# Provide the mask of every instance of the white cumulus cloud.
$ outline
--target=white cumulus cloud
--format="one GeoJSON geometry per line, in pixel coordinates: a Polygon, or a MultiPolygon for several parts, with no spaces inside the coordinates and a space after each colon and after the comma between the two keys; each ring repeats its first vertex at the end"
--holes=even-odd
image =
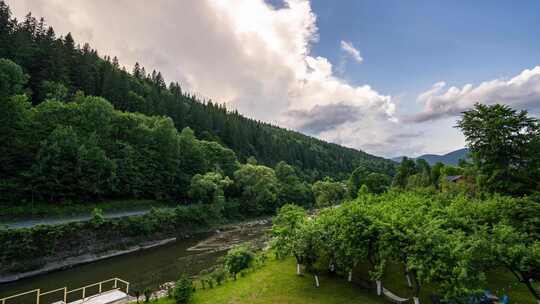
{"type": "MultiPolygon", "coordinates": [[[[167,0],[157,1],[135,0],[11,0],[7,0],[15,15],[20,19],[30,10],[34,16],[44,16],[48,24],[53,26],[58,34],[72,33],[79,43],[88,42],[103,55],[118,56],[121,65],[131,67],[137,61],[148,69],[159,69],[168,81],[179,81],[183,88],[219,102],[225,102],[247,116],[303,131],[323,139],[380,154],[397,154],[403,145],[395,143],[395,135],[399,129],[395,115],[396,108],[391,96],[379,93],[368,85],[353,85],[335,75],[332,64],[326,57],[311,55],[311,47],[318,39],[316,17],[308,0],[285,0],[283,6],[274,7],[263,0],[167,0]]],[[[350,42],[342,41],[341,47],[357,61],[362,62],[361,54],[350,42]]]]}
{"type": "Polygon", "coordinates": [[[527,109],[533,113],[540,110],[540,65],[530,69],[526,69],[514,77],[508,80],[502,79],[497,79],[483,82],[476,86],[471,84],[467,84],[460,88],[452,86],[446,90],[446,82],[438,82],[429,90],[423,93],[418,96],[418,101],[424,104],[423,110],[411,119],[416,122],[424,122],[458,115],[461,112],[472,107],[476,103],[492,104],[499,103],[505,104],[518,109],[527,109]]]}
{"type": "Polygon", "coordinates": [[[341,49],[351,56],[357,63],[362,63],[363,61],[363,59],[358,49],[354,47],[354,46],[351,42],[345,41],[342,40],[340,44],[341,45],[341,49]]]}

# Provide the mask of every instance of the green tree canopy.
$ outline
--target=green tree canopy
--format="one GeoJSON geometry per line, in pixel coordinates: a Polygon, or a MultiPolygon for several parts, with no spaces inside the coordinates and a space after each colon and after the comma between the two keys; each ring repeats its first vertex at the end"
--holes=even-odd
{"type": "Polygon", "coordinates": [[[246,164],[241,166],[234,174],[235,185],[240,189],[242,204],[246,207],[247,211],[252,214],[261,214],[270,211],[274,211],[277,206],[278,192],[278,181],[273,169],[265,166],[259,165],[246,164]]]}
{"type": "Polygon", "coordinates": [[[15,95],[24,93],[24,89],[27,82],[29,78],[28,75],[24,74],[22,68],[18,65],[12,61],[8,59],[0,58],[0,99],[2,99],[15,95]]]}
{"type": "Polygon", "coordinates": [[[328,177],[323,180],[315,182],[312,187],[312,190],[315,197],[315,202],[318,207],[324,207],[341,203],[347,196],[348,191],[346,186],[343,182],[334,181],[328,177]]]}
{"type": "Polygon", "coordinates": [[[191,184],[189,192],[189,196],[196,202],[203,203],[223,204],[225,201],[224,189],[232,185],[232,182],[227,176],[223,177],[220,173],[214,172],[209,172],[203,175],[199,174],[194,175],[191,181],[191,184]]]}
{"type": "Polygon", "coordinates": [[[517,111],[505,105],[496,104],[492,105],[475,104],[473,109],[463,112],[461,119],[457,122],[457,126],[463,133],[471,152],[473,161],[485,178],[484,185],[488,190],[503,193],[522,194],[527,193],[536,188],[539,184],[537,167],[539,163],[540,153],[538,142],[540,141],[540,128],[537,118],[529,117],[527,111],[517,111]]]}

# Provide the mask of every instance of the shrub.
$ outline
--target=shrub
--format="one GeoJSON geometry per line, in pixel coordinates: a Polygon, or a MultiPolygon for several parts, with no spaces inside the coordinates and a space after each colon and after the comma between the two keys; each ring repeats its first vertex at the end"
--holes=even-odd
{"type": "Polygon", "coordinates": [[[173,292],[174,299],[177,304],[182,304],[189,303],[192,297],[195,290],[193,286],[193,283],[191,279],[184,275],[176,282],[173,292]]]}
{"type": "Polygon", "coordinates": [[[218,267],[210,274],[217,284],[217,285],[221,285],[221,284],[226,278],[226,274],[227,274],[224,268],[222,267],[218,267]]]}
{"type": "Polygon", "coordinates": [[[91,222],[93,225],[96,228],[100,226],[105,223],[105,218],[103,214],[103,211],[99,208],[94,208],[92,212],[92,217],[91,222]]]}
{"type": "Polygon", "coordinates": [[[224,259],[224,265],[227,270],[236,281],[236,275],[241,272],[241,271],[250,267],[253,261],[255,256],[253,252],[244,246],[239,246],[230,250],[227,254],[224,259]]]}

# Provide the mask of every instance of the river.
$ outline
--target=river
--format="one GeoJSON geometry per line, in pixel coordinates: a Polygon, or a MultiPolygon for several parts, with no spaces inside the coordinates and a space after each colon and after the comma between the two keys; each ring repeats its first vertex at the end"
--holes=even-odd
{"type": "MultiPolygon", "coordinates": [[[[43,292],[67,286],[69,290],[114,277],[123,279],[131,283],[130,290],[141,290],[146,287],[156,289],[159,284],[177,279],[183,274],[194,275],[205,269],[215,265],[217,259],[225,254],[227,248],[238,243],[260,239],[268,228],[269,223],[263,222],[246,226],[242,225],[223,232],[217,232],[202,234],[188,239],[180,240],[161,246],[86,264],[8,283],[0,284],[0,298],[14,294],[38,288],[43,292]]],[[[18,302],[9,301],[5,304],[10,304],[18,302]]]]}

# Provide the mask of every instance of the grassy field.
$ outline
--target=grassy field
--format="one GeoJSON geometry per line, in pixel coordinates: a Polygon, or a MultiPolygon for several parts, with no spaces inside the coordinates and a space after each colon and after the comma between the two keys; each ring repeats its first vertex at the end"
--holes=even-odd
{"type": "MultiPolygon", "coordinates": [[[[197,289],[192,302],[194,304],[225,304],[248,303],[258,304],[275,303],[300,304],[315,304],[319,303],[330,304],[352,303],[373,304],[390,304],[385,298],[376,296],[373,290],[366,290],[347,282],[342,278],[336,277],[320,276],[321,288],[315,288],[313,278],[309,276],[296,276],[294,259],[290,258],[284,261],[271,260],[262,268],[249,272],[243,277],[239,277],[237,281],[228,281],[221,286],[217,286],[212,289],[197,289]]],[[[509,293],[510,303],[527,304],[535,304],[534,300],[523,284],[517,284],[514,278],[503,272],[493,272],[488,279],[489,290],[500,295],[509,293]]],[[[407,287],[405,277],[397,275],[403,272],[398,266],[392,265],[383,281],[385,287],[404,297],[412,297],[411,290],[407,287]]],[[[421,298],[421,303],[431,303],[429,296],[432,292],[432,288],[424,285],[421,298]]],[[[175,304],[172,299],[161,299],[158,304],[175,304]]],[[[367,275],[359,268],[355,278],[363,278],[367,275]]]]}
{"type": "MultiPolygon", "coordinates": [[[[373,292],[355,287],[339,278],[332,278],[324,276],[320,278],[320,288],[315,288],[313,277],[309,276],[297,276],[293,258],[285,261],[270,260],[263,268],[250,272],[244,277],[239,277],[237,281],[229,281],[212,289],[202,290],[198,289],[194,295],[193,304],[233,304],[239,303],[262,304],[278,303],[297,304],[344,304],[351,303],[374,304],[388,304],[385,300],[376,296],[373,292]]],[[[166,299],[161,299],[158,304],[174,304],[174,300],[166,299]]]]}

